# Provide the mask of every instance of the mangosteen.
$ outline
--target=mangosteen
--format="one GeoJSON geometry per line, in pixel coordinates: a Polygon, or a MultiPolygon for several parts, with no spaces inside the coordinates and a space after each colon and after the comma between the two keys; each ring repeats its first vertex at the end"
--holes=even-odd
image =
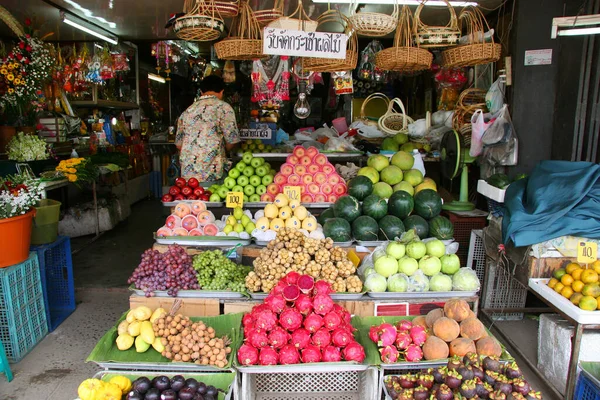
{"type": "Polygon", "coordinates": [[[504,369],[504,373],[507,378],[512,379],[521,378],[522,376],[522,372],[516,363],[517,362],[507,363],[504,369]]]}
{"type": "Polygon", "coordinates": [[[410,374],[400,375],[399,380],[400,386],[405,389],[415,388],[416,384],[416,377],[410,374]]]}
{"type": "Polygon", "coordinates": [[[198,381],[197,380],[193,378],[190,378],[185,381],[185,387],[187,387],[191,388],[196,392],[199,385],[198,381]]]}
{"type": "Polygon", "coordinates": [[[485,382],[492,386],[496,383],[497,378],[498,380],[499,374],[496,372],[492,371],[488,370],[489,371],[485,371],[484,378],[484,382],[485,382]]]}
{"type": "Polygon", "coordinates": [[[416,385],[418,386],[422,386],[429,390],[433,385],[434,381],[434,377],[429,373],[430,374],[419,374],[417,378],[416,385]]]}
{"type": "Polygon", "coordinates": [[[160,397],[161,391],[155,387],[148,390],[145,395],[144,400],[160,400],[160,397]]]}
{"type": "Polygon", "coordinates": [[[479,357],[477,353],[470,352],[466,354],[465,354],[463,358],[463,364],[465,365],[469,365],[478,364],[479,362],[479,357]]]}
{"type": "Polygon", "coordinates": [[[414,396],[414,391],[415,390],[406,388],[401,391],[396,399],[397,400],[412,400],[414,396]]]}
{"type": "Polygon", "coordinates": [[[161,393],[161,395],[160,399],[163,400],[177,400],[177,394],[174,390],[170,389],[167,389],[161,393]]]}
{"type": "Polygon", "coordinates": [[[171,378],[170,385],[171,383],[171,389],[176,392],[178,392],[185,386],[186,382],[185,378],[180,375],[176,375],[171,378]]]}
{"type": "Polygon", "coordinates": [[[197,393],[203,395],[207,394],[207,386],[203,382],[199,382],[198,384],[197,393]]]}
{"type": "Polygon", "coordinates": [[[218,389],[211,385],[208,385],[206,391],[206,395],[216,397],[218,393],[218,389]]]}
{"type": "Polygon", "coordinates": [[[500,391],[504,393],[504,394],[508,396],[513,391],[512,389],[512,385],[505,379],[501,379],[499,378],[494,385],[494,391],[500,391]]]}
{"type": "Polygon", "coordinates": [[[483,382],[477,382],[476,385],[476,392],[478,397],[482,399],[487,399],[490,393],[493,392],[493,387],[487,383],[483,382]]]}
{"type": "Polygon", "coordinates": [[[437,390],[435,394],[435,399],[438,400],[452,400],[454,396],[453,395],[452,389],[450,389],[447,385],[443,384],[441,384],[439,388],[437,390]]]}
{"type": "Polygon", "coordinates": [[[137,379],[132,383],[132,389],[142,395],[146,393],[151,387],[151,381],[146,377],[141,377],[137,379]]]}
{"type": "Polygon", "coordinates": [[[490,393],[488,399],[493,400],[505,400],[507,399],[507,395],[504,393],[500,391],[494,391],[490,393]]]}
{"type": "Polygon", "coordinates": [[[388,388],[388,392],[389,396],[393,399],[396,399],[399,393],[393,388],[388,388]]]}
{"type": "Polygon", "coordinates": [[[461,395],[467,398],[471,398],[475,396],[476,394],[476,383],[475,381],[471,379],[472,380],[467,380],[463,381],[463,382],[459,389],[461,395]]]}
{"type": "Polygon", "coordinates": [[[456,371],[463,377],[463,382],[469,380],[473,380],[474,376],[473,370],[471,366],[464,366],[464,365],[456,369],[456,371]]]}
{"type": "Polygon", "coordinates": [[[537,391],[537,392],[532,390],[532,391],[529,392],[526,397],[527,400],[541,400],[542,398],[541,392],[537,391]]]}
{"type": "Polygon", "coordinates": [[[508,400],[525,400],[525,397],[520,393],[516,392],[512,392],[508,397],[508,400]]]}
{"type": "Polygon", "coordinates": [[[194,389],[189,387],[184,387],[178,392],[179,400],[193,400],[194,396],[196,393],[194,389]]]}
{"type": "Polygon", "coordinates": [[[445,378],[445,384],[451,389],[456,389],[460,386],[462,381],[462,377],[458,372],[453,370],[454,371],[449,371],[445,378]]]}
{"type": "Polygon", "coordinates": [[[484,377],[484,373],[482,369],[474,366],[472,367],[473,377],[476,378],[477,378],[483,381],[484,377]]]}
{"type": "Polygon", "coordinates": [[[520,378],[518,378],[513,380],[512,384],[513,388],[513,391],[521,394],[524,396],[528,394],[531,390],[531,387],[528,382],[520,378]]]}
{"type": "Polygon", "coordinates": [[[429,399],[429,391],[427,387],[421,385],[414,389],[413,394],[415,400],[425,400],[429,399]]]}
{"type": "Polygon", "coordinates": [[[126,397],[127,400],[144,400],[144,396],[137,391],[135,390],[133,390],[129,392],[126,397]]]}
{"type": "Polygon", "coordinates": [[[449,359],[447,366],[448,370],[455,370],[461,366],[462,366],[462,362],[459,356],[451,356],[453,357],[449,359]]]}
{"type": "Polygon", "coordinates": [[[445,379],[445,377],[448,371],[446,367],[441,367],[433,370],[432,373],[435,382],[439,384],[443,383],[445,379]]]}
{"type": "Polygon", "coordinates": [[[501,368],[501,365],[498,358],[494,356],[488,356],[483,359],[482,364],[484,370],[487,371],[499,372],[501,368]]]}
{"type": "Polygon", "coordinates": [[[161,392],[170,388],[171,387],[171,383],[168,377],[163,375],[164,376],[159,376],[155,377],[152,381],[152,386],[157,389],[161,392]]]}
{"type": "Polygon", "coordinates": [[[205,400],[204,396],[200,395],[202,394],[196,393],[194,396],[193,400],[205,400]]]}

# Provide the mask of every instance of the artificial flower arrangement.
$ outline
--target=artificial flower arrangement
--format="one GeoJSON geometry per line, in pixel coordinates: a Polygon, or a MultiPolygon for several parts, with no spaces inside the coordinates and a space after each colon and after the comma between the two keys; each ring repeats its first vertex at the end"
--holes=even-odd
{"type": "Polygon", "coordinates": [[[49,154],[46,142],[37,136],[24,134],[23,132],[20,132],[10,140],[7,146],[8,154],[8,159],[20,162],[26,162],[38,160],[45,160],[49,158],[49,154]]]}
{"type": "Polygon", "coordinates": [[[70,158],[72,159],[62,160],[56,168],[56,170],[62,173],[67,178],[69,182],[77,183],[94,181],[98,175],[98,167],[86,158],[70,158]]]}
{"type": "Polygon", "coordinates": [[[31,210],[41,198],[42,190],[39,186],[39,181],[30,178],[24,175],[14,175],[0,178],[0,219],[5,219],[25,214],[31,210]]]}

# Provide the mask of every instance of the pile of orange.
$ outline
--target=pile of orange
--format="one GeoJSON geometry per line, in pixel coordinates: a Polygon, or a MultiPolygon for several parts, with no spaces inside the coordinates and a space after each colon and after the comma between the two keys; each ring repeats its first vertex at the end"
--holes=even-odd
{"type": "Polygon", "coordinates": [[[576,263],[570,263],[564,268],[560,268],[553,273],[553,278],[548,282],[548,286],[580,308],[587,311],[600,310],[600,260],[598,260],[587,266],[582,266],[576,263]]]}

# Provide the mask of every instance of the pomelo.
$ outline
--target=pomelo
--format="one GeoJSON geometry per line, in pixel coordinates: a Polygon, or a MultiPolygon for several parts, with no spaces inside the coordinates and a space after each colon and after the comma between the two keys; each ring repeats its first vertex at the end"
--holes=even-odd
{"type": "Polygon", "coordinates": [[[389,158],[383,155],[377,154],[378,155],[373,155],[368,158],[367,162],[367,166],[371,167],[377,170],[377,171],[381,171],[385,168],[390,164],[389,158]]]}
{"type": "Polygon", "coordinates": [[[404,191],[410,194],[411,196],[414,195],[415,191],[411,184],[405,181],[403,181],[393,186],[393,188],[394,192],[399,191],[404,191]]]}
{"type": "Polygon", "coordinates": [[[402,145],[408,142],[408,135],[404,133],[398,133],[392,138],[400,145],[402,145]]]}
{"type": "Polygon", "coordinates": [[[392,195],[393,191],[392,187],[388,184],[384,182],[377,182],[373,187],[373,193],[381,198],[387,199],[388,198],[392,195]]]}
{"type": "Polygon", "coordinates": [[[367,166],[362,168],[358,171],[357,175],[364,176],[368,177],[375,185],[379,180],[379,174],[377,170],[375,168],[367,166]]]}
{"type": "Polygon", "coordinates": [[[414,187],[415,187],[422,183],[423,181],[423,176],[421,172],[419,170],[415,169],[409,169],[411,170],[405,172],[404,175],[403,180],[409,183],[414,187]]]}
{"type": "Polygon", "coordinates": [[[381,150],[386,151],[398,151],[399,147],[399,145],[393,138],[389,137],[384,139],[381,146],[381,150]]]}
{"type": "Polygon", "coordinates": [[[380,177],[382,181],[390,185],[395,185],[402,181],[403,177],[403,172],[398,166],[391,165],[384,168],[380,173],[380,177]]]}
{"type": "Polygon", "coordinates": [[[412,168],[414,164],[414,160],[413,156],[409,153],[404,151],[399,151],[395,153],[391,160],[391,164],[396,166],[404,171],[408,170],[412,168]]]}

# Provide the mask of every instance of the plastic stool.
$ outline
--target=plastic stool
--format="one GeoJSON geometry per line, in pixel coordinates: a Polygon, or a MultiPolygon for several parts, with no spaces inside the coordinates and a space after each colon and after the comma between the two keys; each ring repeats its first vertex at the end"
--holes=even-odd
{"type": "Polygon", "coordinates": [[[13,377],[8,361],[2,341],[0,341],[0,372],[3,372],[6,376],[8,383],[12,381],[13,377]]]}

